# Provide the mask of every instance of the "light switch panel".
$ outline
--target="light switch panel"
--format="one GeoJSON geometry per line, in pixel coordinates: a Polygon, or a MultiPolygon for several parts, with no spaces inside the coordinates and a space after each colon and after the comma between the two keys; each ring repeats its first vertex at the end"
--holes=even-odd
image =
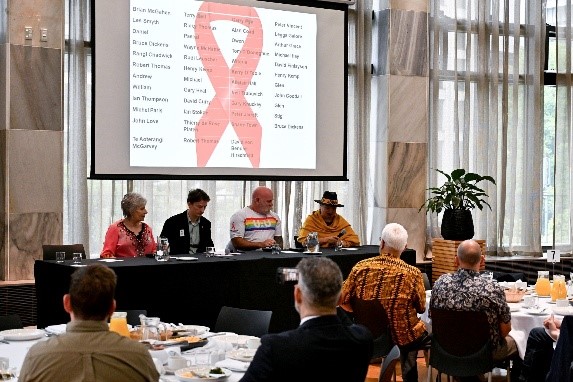
{"type": "Polygon", "coordinates": [[[47,42],[48,40],[48,33],[47,28],[41,28],[40,31],[40,41],[43,42],[47,42]]]}
{"type": "Polygon", "coordinates": [[[25,40],[32,40],[33,31],[32,27],[25,27],[25,40]]]}

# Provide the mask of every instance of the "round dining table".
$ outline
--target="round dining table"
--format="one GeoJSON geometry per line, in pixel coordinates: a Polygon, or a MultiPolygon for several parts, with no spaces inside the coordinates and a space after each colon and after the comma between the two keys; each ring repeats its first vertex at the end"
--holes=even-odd
{"type": "MultiPolygon", "coordinates": [[[[509,334],[516,342],[520,357],[524,358],[529,333],[533,328],[543,326],[543,321],[552,314],[559,320],[562,320],[564,314],[573,314],[573,307],[564,310],[556,307],[556,303],[552,302],[550,297],[538,297],[538,306],[530,308],[524,307],[523,302],[515,303],[508,303],[511,311],[511,321],[512,329],[509,334]]],[[[426,311],[419,315],[422,321],[426,324],[427,330],[431,333],[432,326],[431,319],[428,315],[428,311],[431,295],[431,289],[426,292],[426,311]]]]}

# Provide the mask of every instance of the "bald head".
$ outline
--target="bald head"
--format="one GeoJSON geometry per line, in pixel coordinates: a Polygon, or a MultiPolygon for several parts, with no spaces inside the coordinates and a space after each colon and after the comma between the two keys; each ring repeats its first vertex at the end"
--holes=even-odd
{"type": "Polygon", "coordinates": [[[273,206],[273,200],[274,196],[272,190],[263,186],[261,186],[254,189],[252,194],[252,198],[250,208],[254,211],[261,214],[268,214],[271,210],[273,206]]]}
{"type": "Polygon", "coordinates": [[[479,270],[480,263],[482,260],[482,253],[480,245],[476,241],[472,240],[466,240],[461,242],[457,250],[457,256],[460,266],[464,268],[473,268],[477,267],[479,270]]]}

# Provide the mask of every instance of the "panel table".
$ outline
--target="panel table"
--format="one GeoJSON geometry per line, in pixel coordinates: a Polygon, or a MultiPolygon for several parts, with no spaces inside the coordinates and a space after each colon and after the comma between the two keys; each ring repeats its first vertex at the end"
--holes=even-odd
{"type": "MultiPolygon", "coordinates": [[[[253,251],[230,257],[207,257],[203,254],[197,254],[198,261],[183,261],[172,258],[167,262],[161,263],[149,258],[130,258],[120,262],[104,263],[114,270],[118,277],[118,283],[116,291],[117,310],[146,309],[149,316],[156,316],[167,322],[203,325],[213,328],[220,308],[224,305],[248,309],[271,310],[273,314],[269,331],[277,332],[294,328],[299,324],[299,317],[294,308],[292,285],[282,285],[277,282],[276,271],[278,267],[294,267],[304,256],[325,256],[330,258],[339,265],[345,278],[355,264],[363,259],[377,255],[379,246],[363,246],[353,251],[345,250],[338,252],[324,248],[322,255],[311,255],[300,253],[283,253],[274,256],[269,252],[253,251]]],[[[41,328],[70,321],[62,305],[62,296],[68,291],[70,274],[76,269],[70,261],[61,262],[36,260],[34,267],[37,301],[37,326],[41,328]]],[[[83,260],[85,264],[101,261],[101,259],[83,260]]]]}

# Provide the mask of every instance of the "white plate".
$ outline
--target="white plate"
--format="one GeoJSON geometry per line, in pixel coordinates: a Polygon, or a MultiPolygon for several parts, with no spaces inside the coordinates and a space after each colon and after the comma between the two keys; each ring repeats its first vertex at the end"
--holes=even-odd
{"type": "Polygon", "coordinates": [[[191,261],[198,260],[198,258],[196,257],[185,256],[181,256],[179,257],[173,257],[177,260],[186,261],[191,261]]]}
{"type": "Polygon", "coordinates": [[[528,309],[524,311],[528,313],[529,314],[539,316],[545,315],[549,317],[550,313],[547,309],[528,309]]]}
{"type": "Polygon", "coordinates": [[[510,312],[516,312],[520,310],[521,308],[521,303],[508,303],[509,309],[510,307],[510,312]]]}
{"type": "Polygon", "coordinates": [[[217,366],[193,366],[188,368],[179,369],[175,371],[175,375],[179,381],[185,382],[206,381],[219,381],[226,380],[232,373],[229,369],[221,368],[224,374],[219,375],[211,374],[207,377],[201,377],[189,374],[190,375],[185,375],[190,372],[192,373],[198,370],[204,372],[217,366]]]}
{"type": "Polygon", "coordinates": [[[358,250],[358,248],[354,248],[351,247],[347,248],[342,248],[342,250],[350,251],[354,251],[358,250]]]}
{"type": "Polygon", "coordinates": [[[173,328],[175,330],[184,332],[188,332],[196,336],[202,335],[210,331],[210,328],[205,326],[195,325],[180,325],[173,328]]]}
{"type": "Polygon", "coordinates": [[[246,346],[246,343],[248,339],[257,339],[258,337],[244,335],[228,334],[229,335],[225,335],[217,336],[213,337],[213,341],[234,344],[232,345],[236,344],[239,346],[246,346]]]}
{"type": "Polygon", "coordinates": [[[573,315],[573,306],[561,307],[559,307],[555,306],[554,308],[553,306],[553,311],[555,314],[564,315],[573,315]]]}
{"type": "Polygon", "coordinates": [[[247,362],[251,362],[256,352],[256,349],[236,349],[230,351],[226,353],[227,358],[234,359],[240,361],[247,362]]]}
{"type": "Polygon", "coordinates": [[[8,330],[0,331],[0,335],[4,337],[5,340],[12,341],[16,341],[33,340],[41,338],[46,336],[44,331],[40,329],[12,329],[8,330]]]}

